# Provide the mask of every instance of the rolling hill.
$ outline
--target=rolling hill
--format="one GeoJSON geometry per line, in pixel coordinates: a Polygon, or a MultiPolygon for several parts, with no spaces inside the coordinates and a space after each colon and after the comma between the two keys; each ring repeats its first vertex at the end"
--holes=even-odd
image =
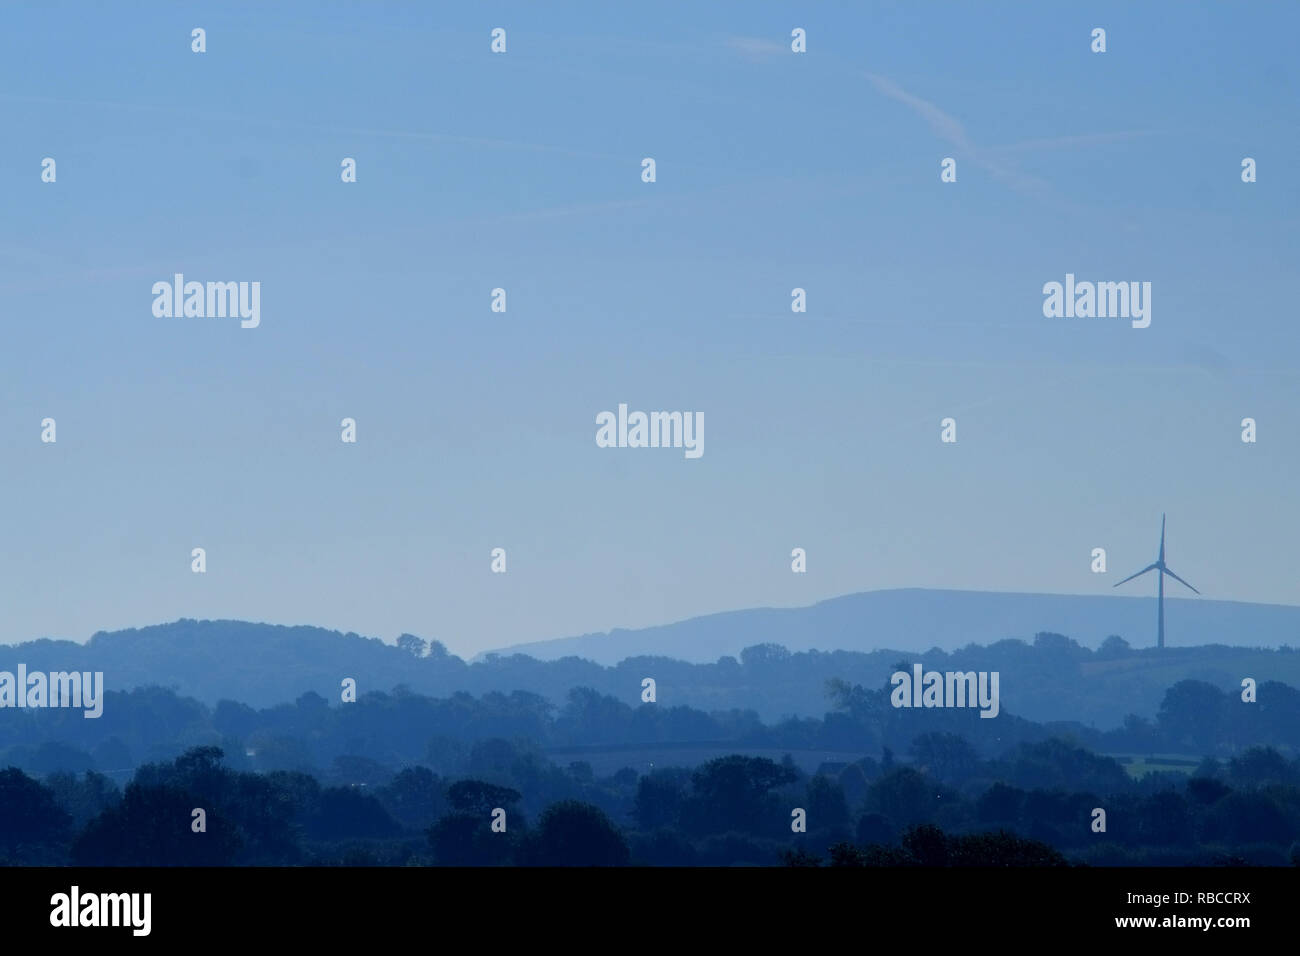
{"type": "MultiPolygon", "coordinates": [[[[1049,631],[1067,635],[1085,646],[1096,647],[1110,634],[1122,635],[1136,649],[1155,644],[1156,598],[917,589],[899,589],[857,593],[823,601],[810,607],[749,609],[714,614],[665,625],[632,630],[623,629],[510,646],[496,653],[521,653],[546,661],[573,655],[608,666],[628,657],[652,655],[699,663],[711,662],[759,643],[777,643],[794,652],[811,649],[869,651],[885,648],[918,653],[935,647],[947,650],[1009,638],[1032,639],[1037,632],[1049,631]]],[[[1300,607],[1211,600],[1165,598],[1167,647],[1218,644],[1269,647],[1300,643],[1300,607]]]]}

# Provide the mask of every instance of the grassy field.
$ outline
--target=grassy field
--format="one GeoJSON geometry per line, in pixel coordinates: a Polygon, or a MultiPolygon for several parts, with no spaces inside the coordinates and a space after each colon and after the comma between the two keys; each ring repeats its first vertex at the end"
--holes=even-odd
{"type": "Polygon", "coordinates": [[[1199,760],[1190,759],[1183,755],[1139,754],[1106,754],[1121,763],[1132,777],[1139,778],[1153,772],[1172,772],[1190,775],[1199,764],[1199,760]]]}

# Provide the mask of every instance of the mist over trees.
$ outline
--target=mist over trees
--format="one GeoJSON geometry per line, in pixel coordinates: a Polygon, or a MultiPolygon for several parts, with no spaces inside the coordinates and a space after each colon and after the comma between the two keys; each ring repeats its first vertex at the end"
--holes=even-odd
{"type": "MultiPolygon", "coordinates": [[[[1073,722],[1036,723],[1010,712],[1009,695],[993,721],[971,708],[895,708],[886,682],[874,686],[834,679],[824,683],[824,714],[765,723],[753,710],[706,711],[615,697],[589,687],[572,687],[558,704],[528,690],[430,698],[400,687],[336,703],[314,693],[265,709],[224,699],[212,707],[156,686],[108,694],[102,718],[87,720],[76,710],[11,711],[0,727],[0,833],[0,859],[9,864],[160,865],[634,865],[957,866],[968,865],[1289,864],[1300,857],[1300,691],[1276,680],[1259,681],[1254,702],[1204,680],[1182,679],[1166,689],[1151,720],[1131,713],[1104,731],[1073,722]]],[[[1034,645],[1001,650],[1025,658],[1012,667],[1051,683],[1050,659],[1079,653],[1050,635],[1034,645]]],[[[776,673],[794,656],[766,646],[737,666],[776,673]]],[[[1099,653],[1126,653],[1114,643],[1099,653]]]]}
{"type": "MultiPolygon", "coordinates": [[[[89,720],[74,708],[8,710],[0,727],[0,825],[0,859],[7,863],[113,865],[346,865],[551,866],[690,865],[897,866],[1291,863],[1300,839],[1300,690],[1276,677],[1295,665],[1295,653],[1214,647],[1144,653],[1113,637],[1093,652],[1060,635],[1042,633],[1035,640],[921,655],[795,653],[764,643],[708,666],[641,658],[608,669],[577,660],[500,659],[471,666],[413,634],[371,650],[401,661],[400,680],[383,691],[361,681],[355,702],[310,691],[261,708],[229,697],[209,703],[154,684],[105,694],[102,716],[89,720]],[[974,707],[895,707],[888,675],[920,662],[925,670],[1000,672],[1000,709],[993,720],[974,707]],[[1065,712],[1085,693],[1102,721],[1028,719],[1020,708],[1065,712]],[[416,686],[514,680],[529,686],[430,696],[416,686]],[[817,685],[817,712],[771,717],[773,702],[798,698],[817,685]],[[1169,681],[1147,702],[1138,691],[1160,675],[1169,681]],[[656,680],[657,700],[640,698],[645,675],[656,680]]],[[[197,633],[190,640],[194,660],[217,667],[208,648],[197,633]]]]}
{"type": "MultiPolygon", "coordinates": [[[[225,698],[259,709],[293,702],[308,691],[335,702],[342,676],[351,676],[362,690],[405,687],[415,694],[444,698],[463,692],[479,697],[494,691],[508,695],[521,690],[560,704],[578,686],[634,704],[639,698],[641,678],[654,676],[659,688],[658,704],[709,711],[752,710],[767,724],[792,716],[818,718],[825,712],[825,682],[834,679],[870,687],[881,686],[899,660],[922,663],[929,670],[1000,671],[1007,705],[1016,715],[1039,722],[1069,720],[1106,729],[1118,725],[1128,713],[1152,720],[1167,688],[1183,679],[1200,679],[1226,692],[1247,675],[1300,687],[1300,656],[1290,648],[1262,649],[1216,645],[1135,649],[1117,635],[1091,650],[1060,634],[1040,633],[1031,641],[1005,640],[948,651],[789,651],[778,643],[756,641],[737,654],[704,665],[653,656],[632,657],[607,667],[574,657],[545,662],[516,653],[467,664],[437,641],[406,634],[393,643],[315,628],[187,619],[153,627],[95,635],[86,645],[41,639],[11,648],[11,661],[24,661],[30,670],[102,670],[109,688],[120,691],[159,684],[212,707],[225,698]]],[[[1237,639],[1238,631],[1224,631],[1223,640],[1237,639]]]]}
{"type": "Polygon", "coordinates": [[[917,736],[909,763],[900,763],[890,752],[806,774],[792,761],[731,754],[691,768],[668,767],[641,774],[629,767],[601,777],[584,764],[542,765],[506,745],[498,749],[509,761],[457,780],[417,765],[386,775],[381,783],[335,785],[296,771],[250,772],[229,768],[219,747],[196,747],[171,760],[141,766],[122,791],[98,773],[56,773],[41,782],[14,768],[0,771],[0,862],[9,865],[358,865],[485,866],[762,865],[829,866],[1300,865],[1300,761],[1267,747],[1252,747],[1224,763],[1207,758],[1193,773],[1153,773],[1133,778],[1118,762],[1058,737],[1019,745],[994,759],[980,759],[957,737],[917,736]],[[1106,810],[1104,831],[1094,825],[1098,808],[1106,810]],[[790,825],[802,810],[803,829],[790,825]]]}

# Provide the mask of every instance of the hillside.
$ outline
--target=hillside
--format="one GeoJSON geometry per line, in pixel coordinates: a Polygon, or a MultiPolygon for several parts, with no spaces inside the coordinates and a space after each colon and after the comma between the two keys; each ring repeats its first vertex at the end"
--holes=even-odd
{"type": "MultiPolygon", "coordinates": [[[[1086,647],[1097,647],[1109,635],[1118,634],[1138,648],[1155,644],[1156,606],[1154,597],[1071,595],[915,589],[900,589],[857,593],[823,601],[809,607],[747,609],[704,616],[662,626],[590,634],[510,646],[497,653],[523,653],[546,661],[573,655],[607,665],[637,655],[665,656],[697,663],[709,662],[759,643],[778,643],[793,651],[815,649],[868,651],[887,647],[915,653],[936,647],[949,651],[970,644],[989,644],[1005,638],[1029,639],[1042,630],[1068,635],[1086,647]]],[[[1166,597],[1167,647],[1221,644],[1269,647],[1300,643],[1300,607],[1166,597]]]]}
{"type": "MultiPolygon", "coordinates": [[[[809,608],[716,615],[652,631],[670,636],[669,647],[677,647],[692,634],[721,641],[728,622],[740,633],[725,639],[740,652],[708,663],[689,663],[663,653],[645,654],[608,667],[574,657],[546,661],[522,654],[488,656],[468,664],[436,644],[422,657],[381,640],[312,627],[286,627],[235,621],[181,621],[93,636],[87,643],[41,640],[0,649],[0,669],[103,671],[106,689],[118,692],[156,684],[211,705],[224,698],[259,708],[291,702],[309,691],[336,702],[343,677],[355,678],[360,694],[405,686],[417,693],[444,698],[459,694],[530,692],[562,707],[572,689],[585,686],[632,704],[639,700],[643,677],[656,678],[660,706],[686,705],[706,711],[750,710],[768,722],[790,715],[819,717],[828,710],[827,681],[835,680],[881,688],[898,661],[922,661],[932,669],[999,670],[1003,707],[1034,721],[1075,721],[1100,728],[1117,727],[1129,713],[1152,718],[1166,689],[1183,679],[1202,680],[1228,692],[1245,677],[1300,686],[1300,653],[1250,645],[1278,643],[1296,609],[1216,602],[1185,602],[1170,614],[1171,646],[1163,652],[1141,647],[1094,651],[1064,637],[1036,639],[1028,617],[1016,624],[1032,643],[1013,639],[964,644],[951,652],[932,648],[930,640],[908,639],[905,622],[886,633],[869,613],[852,626],[849,612],[877,595],[857,595],[809,608]],[[1222,617],[1225,608],[1236,612],[1223,643],[1194,647],[1176,646],[1186,637],[1188,616],[1222,617]],[[790,652],[772,644],[842,646],[848,641],[812,639],[823,624],[831,634],[857,631],[857,650],[790,652]],[[788,626],[741,626],[779,618],[788,626]]],[[[936,623],[955,613],[936,602],[927,615],[917,608],[916,629],[933,637],[936,623]]],[[[645,632],[629,632],[620,645],[643,649],[645,632]]],[[[972,616],[969,631],[983,634],[990,626],[972,616]]],[[[1041,608],[1046,620],[1073,620],[1041,608]]],[[[927,592],[885,592],[909,596],[927,592]]]]}

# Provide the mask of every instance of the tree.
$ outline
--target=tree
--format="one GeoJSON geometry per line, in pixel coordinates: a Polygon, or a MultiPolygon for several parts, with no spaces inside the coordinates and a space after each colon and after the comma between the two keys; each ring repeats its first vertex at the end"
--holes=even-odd
{"type": "Polygon", "coordinates": [[[1175,684],[1166,691],[1157,715],[1157,724],[1172,745],[1188,752],[1205,752],[1213,750],[1218,741],[1223,721],[1225,697],[1214,685],[1202,681],[1184,680],[1175,684]]]}
{"type": "Polygon", "coordinates": [[[1071,658],[1075,659],[1092,656],[1090,652],[1071,638],[1052,632],[1040,632],[1034,637],[1033,646],[1036,652],[1057,655],[1063,658],[1071,658]]]}
{"type": "Polygon", "coordinates": [[[1050,845],[1003,831],[998,831],[991,833],[980,833],[949,837],[949,866],[998,867],[1063,867],[1068,865],[1066,858],[1050,845]]]}
{"type": "Polygon", "coordinates": [[[121,802],[93,819],[73,844],[72,857],[75,864],[83,866],[225,866],[231,864],[240,845],[239,836],[229,822],[212,809],[206,813],[206,832],[193,832],[192,810],[200,805],[192,795],[176,787],[141,785],[134,782],[128,785],[121,802]]]}
{"type": "Polygon", "coordinates": [[[1216,778],[1209,776],[1202,776],[1198,773],[1187,781],[1186,787],[1188,796],[1191,801],[1202,806],[1211,806],[1231,792],[1231,788],[1216,778]]]}
{"type": "MultiPolygon", "coordinates": [[[[132,785],[139,790],[136,805],[121,809],[125,812],[141,812],[139,802],[146,799],[164,803],[174,791],[183,794],[191,809],[200,808],[205,811],[207,822],[207,835],[220,833],[222,839],[209,842],[220,843],[228,838],[228,845],[211,848],[227,850],[233,855],[229,862],[244,864],[283,864],[296,862],[298,850],[293,818],[297,809],[285,794],[269,779],[258,774],[234,772],[222,766],[222,749],[208,746],[192,748],[170,763],[148,764],[138,768],[132,785]]],[[[171,830],[163,829],[158,836],[160,852],[169,853],[174,850],[184,856],[197,851],[185,841],[173,848],[168,841],[171,830]]],[[[200,865],[216,865],[226,860],[219,853],[209,856],[199,851],[200,865]]],[[[186,810],[186,827],[190,812],[186,810]]]]}
{"type": "Polygon", "coordinates": [[[742,649],[740,657],[743,668],[765,668],[785,663],[791,656],[790,651],[783,646],[775,643],[764,643],[742,649]]]}
{"type": "Polygon", "coordinates": [[[939,867],[949,865],[951,853],[950,840],[939,827],[929,824],[909,827],[900,841],[902,846],[920,866],[939,867]]]}
{"type": "Polygon", "coordinates": [[[442,817],[426,832],[436,860],[440,865],[467,866],[500,865],[508,862],[515,845],[509,833],[493,833],[489,816],[457,811],[442,817]]]}
{"type": "Polygon", "coordinates": [[[1023,790],[997,782],[982,793],[976,801],[977,818],[983,823],[1000,823],[1011,825],[1017,821],[1024,806],[1026,794],[1023,790]]]}
{"type": "Polygon", "coordinates": [[[820,867],[822,863],[821,858],[808,852],[805,848],[801,847],[795,850],[785,850],[779,855],[783,865],[789,867],[820,867]]]}
{"type": "Polygon", "coordinates": [[[857,843],[865,846],[874,845],[886,845],[892,843],[896,835],[896,831],[892,824],[882,813],[866,813],[859,818],[856,828],[856,837],[857,843]]]}
{"type": "Polygon", "coordinates": [[[861,867],[866,865],[866,854],[852,843],[840,842],[829,847],[829,867],[861,867]]]}
{"type": "Polygon", "coordinates": [[[378,790],[376,795],[392,816],[406,826],[415,827],[427,827],[439,818],[448,805],[439,777],[425,766],[403,768],[388,785],[378,790]]]}
{"type": "MultiPolygon", "coordinates": [[[[79,831],[92,819],[121,800],[121,792],[109,777],[89,770],[83,776],[61,771],[50,775],[45,780],[45,784],[53,793],[56,801],[71,817],[71,825],[79,831]]],[[[4,815],[0,811],[0,820],[4,815]]]]}
{"type": "Polygon", "coordinates": [[[697,833],[720,832],[735,830],[753,833],[787,831],[790,810],[781,811],[772,798],[771,791],[797,781],[797,772],[765,758],[731,755],[712,760],[698,768],[692,775],[693,794],[685,809],[683,822],[697,833]]]}
{"type": "Polygon", "coordinates": [[[688,777],[686,771],[676,767],[643,776],[639,779],[633,807],[633,816],[642,830],[650,830],[671,825],[677,821],[681,806],[685,798],[684,785],[688,777]]]}
{"type": "Polygon", "coordinates": [[[840,678],[831,678],[826,683],[826,694],[835,710],[845,713],[857,727],[857,733],[861,733],[863,729],[876,730],[880,720],[892,710],[889,700],[889,689],[869,690],[857,684],[851,685],[840,678]]]}
{"type": "Polygon", "coordinates": [[[199,746],[188,749],[174,761],[177,771],[186,774],[209,773],[217,769],[224,758],[224,753],[221,748],[213,746],[199,746]]]}
{"type": "Polygon", "coordinates": [[[1054,737],[1032,743],[1022,743],[1008,756],[1002,775],[1003,779],[1025,788],[1088,790],[1104,793],[1121,792],[1130,788],[1131,779],[1122,766],[1112,758],[1096,754],[1070,741],[1054,737]]]}
{"type": "Polygon", "coordinates": [[[633,710],[629,705],[611,696],[601,694],[589,687],[573,687],[568,694],[568,702],[560,714],[556,727],[557,736],[562,740],[592,744],[625,742],[633,717],[633,710]]]}
{"type": "Polygon", "coordinates": [[[872,784],[867,793],[866,803],[869,811],[878,812],[898,826],[929,821],[939,808],[955,801],[956,793],[909,767],[900,767],[883,776],[872,784]]]}
{"type": "Polygon", "coordinates": [[[809,826],[816,828],[832,828],[846,826],[849,820],[849,810],[842,786],[837,781],[820,774],[810,778],[807,784],[804,802],[806,808],[809,826]]]}
{"type": "MultiPolygon", "coordinates": [[[[29,850],[19,851],[24,847],[46,847],[63,839],[72,819],[56,802],[53,792],[14,766],[0,772],[0,845],[4,850],[5,856],[15,862],[24,862],[29,850]]],[[[31,862],[42,862],[37,858],[31,862]]]]}
{"type": "Polygon", "coordinates": [[[1181,845],[1194,841],[1194,829],[1191,811],[1187,799],[1173,790],[1166,790],[1152,795],[1143,802],[1139,810],[1139,835],[1142,842],[1158,846],[1181,845]]]}
{"type": "Polygon", "coordinates": [[[902,846],[913,864],[932,867],[1055,867],[1068,865],[1066,859],[1050,845],[1003,831],[958,835],[947,834],[938,827],[927,824],[909,828],[902,837],[902,846]]]}
{"type": "Polygon", "coordinates": [[[628,846],[622,834],[597,806],[577,801],[565,800],[547,807],[538,820],[535,834],[529,845],[531,862],[546,866],[623,866],[629,862],[630,854],[628,846]]]}
{"type": "Polygon", "coordinates": [[[1260,786],[1268,784],[1292,785],[1296,782],[1297,773],[1291,764],[1273,747],[1253,747],[1230,759],[1228,766],[1228,776],[1232,783],[1238,786],[1260,786]]]}
{"type": "Polygon", "coordinates": [[[849,867],[855,868],[866,867],[899,867],[913,865],[914,861],[910,854],[899,847],[873,843],[865,846],[857,846],[847,843],[837,843],[830,848],[830,859],[829,866],[838,868],[849,867]]]}
{"type": "Polygon", "coordinates": [[[493,784],[484,781],[471,779],[459,781],[451,785],[447,793],[450,804],[456,811],[485,817],[495,808],[506,808],[520,800],[522,795],[514,789],[493,784]]]}
{"type": "Polygon", "coordinates": [[[1130,713],[1124,717],[1122,732],[1125,746],[1138,751],[1147,751],[1152,749],[1154,728],[1150,721],[1143,717],[1130,713]]]}
{"type": "Polygon", "coordinates": [[[963,737],[950,733],[933,732],[918,735],[912,742],[912,754],[920,768],[939,779],[959,783],[975,773],[979,764],[979,756],[974,747],[963,737]]]}
{"type": "Polygon", "coordinates": [[[1104,659],[1116,659],[1124,656],[1132,651],[1130,645],[1122,636],[1111,634],[1103,641],[1098,650],[1098,656],[1104,659]]]}
{"type": "Polygon", "coordinates": [[[1253,843],[1272,843],[1286,846],[1294,837],[1294,830],[1283,809],[1264,792],[1232,792],[1215,804],[1206,817],[1203,836],[1208,842],[1253,843]]]}
{"type": "Polygon", "coordinates": [[[513,806],[522,797],[518,791],[479,780],[460,780],[448,787],[447,798],[454,811],[442,817],[427,832],[428,839],[439,864],[460,866],[479,865],[501,865],[507,863],[515,852],[518,832],[522,829],[522,820],[515,819],[512,826],[513,806]],[[497,807],[507,811],[507,831],[495,833],[492,828],[493,812],[497,807]]]}
{"type": "Polygon", "coordinates": [[[380,838],[395,835],[399,829],[377,798],[354,787],[331,787],[321,790],[317,812],[309,822],[310,834],[319,839],[332,841],[350,838],[380,838]]]}
{"type": "Polygon", "coordinates": [[[414,635],[404,633],[397,638],[396,645],[399,649],[404,651],[417,658],[424,657],[427,651],[428,643],[424,640],[414,635]]]}

